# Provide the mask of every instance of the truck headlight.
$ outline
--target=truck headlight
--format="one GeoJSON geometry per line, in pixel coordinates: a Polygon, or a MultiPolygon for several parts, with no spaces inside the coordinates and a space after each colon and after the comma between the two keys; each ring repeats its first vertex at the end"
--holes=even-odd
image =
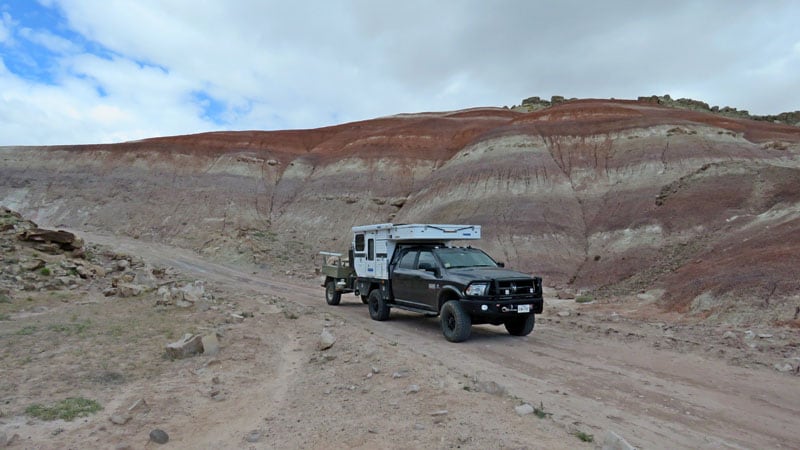
{"type": "Polygon", "coordinates": [[[484,296],[488,287],[488,283],[474,283],[476,284],[471,284],[467,287],[465,291],[466,295],[471,296],[484,296]]]}

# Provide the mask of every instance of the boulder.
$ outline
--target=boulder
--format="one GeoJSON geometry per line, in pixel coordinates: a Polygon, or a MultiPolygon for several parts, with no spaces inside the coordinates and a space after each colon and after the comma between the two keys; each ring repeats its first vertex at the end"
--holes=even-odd
{"type": "Polygon", "coordinates": [[[150,440],[159,444],[166,444],[169,440],[169,435],[164,431],[160,429],[153,429],[149,434],[150,440]]]}
{"type": "MultiPolygon", "coordinates": [[[[75,236],[73,233],[61,230],[50,230],[38,228],[33,228],[22,232],[18,236],[19,240],[41,244],[53,244],[62,251],[70,251],[83,247],[83,241],[75,236]]],[[[47,246],[48,250],[53,247],[47,246]]]]}
{"type": "Polygon", "coordinates": [[[327,329],[323,329],[320,335],[320,339],[318,345],[318,350],[326,350],[332,347],[336,341],[335,336],[327,329]]]}
{"type": "Polygon", "coordinates": [[[525,403],[514,408],[516,413],[521,416],[532,414],[534,412],[534,408],[529,404],[525,403]]]}
{"type": "Polygon", "coordinates": [[[165,349],[168,356],[173,359],[181,359],[199,354],[203,352],[202,336],[189,334],[187,333],[179,340],[166,345],[165,349]]]}
{"type": "Polygon", "coordinates": [[[24,270],[30,271],[34,271],[39,269],[45,266],[45,261],[40,259],[34,259],[20,263],[20,267],[24,270]]]}
{"type": "Polygon", "coordinates": [[[215,332],[210,334],[206,335],[201,338],[202,350],[203,354],[210,356],[216,355],[219,351],[219,341],[215,332]]]}
{"type": "Polygon", "coordinates": [[[117,296],[124,298],[131,297],[135,297],[140,295],[147,290],[146,286],[130,283],[119,283],[117,287],[117,296]]]}

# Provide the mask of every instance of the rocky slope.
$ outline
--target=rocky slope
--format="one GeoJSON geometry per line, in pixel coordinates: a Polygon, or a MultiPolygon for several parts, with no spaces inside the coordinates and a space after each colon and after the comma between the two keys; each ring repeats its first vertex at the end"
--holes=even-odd
{"type": "Polygon", "coordinates": [[[510,266],[543,275],[548,285],[586,291],[599,299],[637,295],[664,308],[703,317],[749,320],[755,317],[790,323],[800,302],[800,283],[795,276],[800,248],[800,129],[791,126],[669,108],[648,101],[578,100],[527,113],[495,108],[396,116],[314,130],[215,133],[161,138],[112,145],[0,148],[0,204],[24,213],[45,225],[105,231],[199,249],[216,258],[283,270],[311,271],[313,255],[320,250],[346,250],[351,225],[378,222],[461,222],[485,225],[483,248],[510,266]]]}

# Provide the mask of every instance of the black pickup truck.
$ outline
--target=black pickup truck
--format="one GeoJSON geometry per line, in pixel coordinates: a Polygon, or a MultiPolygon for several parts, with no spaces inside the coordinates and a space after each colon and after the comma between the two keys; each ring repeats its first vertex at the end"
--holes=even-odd
{"type": "Polygon", "coordinates": [[[371,318],[380,321],[389,319],[390,308],[398,308],[433,316],[440,315],[441,329],[446,339],[452,342],[460,342],[469,338],[472,324],[503,324],[510,335],[525,336],[532,332],[535,322],[535,314],[543,312],[542,279],[505,268],[480,249],[469,247],[451,247],[433,244],[400,244],[391,256],[388,280],[378,284],[372,279],[356,279],[356,291],[366,297],[371,318]]]}

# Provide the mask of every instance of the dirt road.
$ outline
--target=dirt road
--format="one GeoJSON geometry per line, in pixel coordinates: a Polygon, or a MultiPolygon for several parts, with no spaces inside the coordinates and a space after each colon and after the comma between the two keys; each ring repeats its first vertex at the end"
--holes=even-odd
{"type": "MultiPolygon", "coordinates": [[[[641,448],[800,448],[800,377],[779,373],[769,368],[747,368],[733,366],[720,359],[706,357],[696,352],[679,352],[656,348],[643,335],[649,328],[636,325],[618,325],[613,337],[579,328],[574,320],[547,312],[540,316],[534,334],[524,338],[510,337],[501,327],[475,326],[469,342],[454,345],[442,339],[437,320],[393,310],[389,322],[373,322],[357,296],[344,295],[340,307],[325,305],[323,290],[311,282],[268,276],[208,262],[190,251],[134,240],[88,235],[89,240],[114,247],[120,251],[138,255],[154,263],[171,265],[209,280],[269,294],[280,295],[307,308],[324,309],[352,326],[363,328],[376,340],[410,352],[428,363],[441,362],[449,372],[474,376],[474,381],[494,382],[505,388],[510,396],[537,405],[541,404],[563,430],[586,429],[601,437],[605,430],[614,430],[635,446],[641,448]]],[[[546,310],[553,310],[554,299],[546,299],[546,310]]],[[[563,447],[571,447],[580,443],[569,441],[563,447]]]]}

